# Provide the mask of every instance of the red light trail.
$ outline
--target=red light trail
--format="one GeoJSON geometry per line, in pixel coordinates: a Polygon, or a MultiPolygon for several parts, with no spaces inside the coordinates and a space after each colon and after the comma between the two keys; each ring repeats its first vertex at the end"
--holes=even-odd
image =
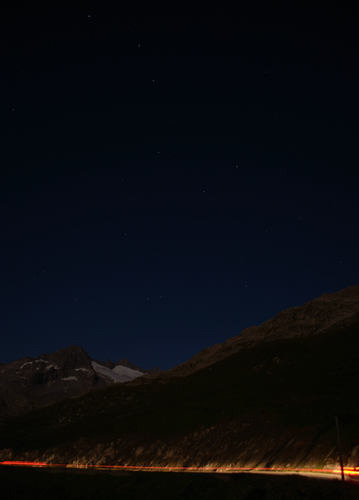
{"type": "MultiPolygon", "coordinates": [[[[280,467],[276,468],[254,467],[229,467],[225,466],[211,467],[204,467],[176,466],[172,467],[168,466],[142,466],[120,465],[66,464],[51,464],[44,462],[16,461],[2,461],[0,465],[25,466],[29,467],[64,468],[93,469],[129,470],[167,471],[170,472],[182,471],[193,472],[272,472],[299,473],[317,473],[337,475],[341,475],[341,469],[335,469],[327,470],[323,469],[299,468],[288,468],[280,467]]],[[[359,476],[359,468],[351,467],[344,467],[344,474],[348,476],[359,476]]]]}

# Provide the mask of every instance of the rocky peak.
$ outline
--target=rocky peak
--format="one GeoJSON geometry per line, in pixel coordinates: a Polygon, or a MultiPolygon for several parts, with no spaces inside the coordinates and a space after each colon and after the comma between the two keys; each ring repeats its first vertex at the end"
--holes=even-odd
{"type": "Polygon", "coordinates": [[[46,354],[42,355],[34,359],[42,359],[51,363],[56,364],[60,366],[61,374],[66,377],[71,375],[74,370],[85,369],[90,369],[91,363],[91,359],[87,352],[80,346],[71,345],[66,348],[60,349],[50,354],[46,354]]]}
{"type": "Polygon", "coordinates": [[[161,371],[160,369],[156,367],[149,371],[147,371],[143,368],[136,365],[124,358],[122,358],[116,363],[109,359],[105,362],[100,361],[96,359],[94,359],[95,362],[112,370],[119,366],[123,366],[124,367],[129,368],[132,370],[138,371],[144,374],[149,373],[157,373],[161,371]],[[152,370],[160,370],[157,372],[153,372],[152,370]]]}
{"type": "Polygon", "coordinates": [[[146,370],[141,367],[139,367],[135,365],[126,359],[124,357],[117,362],[116,366],[118,366],[118,365],[133,369],[134,370],[140,371],[142,373],[147,373],[146,370]]]}
{"type": "Polygon", "coordinates": [[[150,370],[147,372],[150,374],[157,374],[162,373],[162,371],[159,367],[155,366],[150,370]]]}
{"type": "MultiPolygon", "coordinates": [[[[128,370],[122,375],[114,369],[117,365],[109,360],[105,363],[93,360],[83,348],[79,346],[72,345],[66,348],[61,349],[49,354],[43,354],[35,358],[26,357],[7,364],[0,365],[0,418],[18,414],[39,407],[44,406],[56,400],[68,397],[78,396],[93,389],[103,387],[109,384],[131,380],[139,376],[139,371],[146,373],[142,368],[136,371],[128,370]]],[[[127,361],[129,366],[136,366],[127,361]]]]}
{"type": "Polygon", "coordinates": [[[105,366],[111,369],[111,371],[114,367],[115,369],[116,364],[109,359],[106,359],[108,360],[104,363],[104,367],[105,366]]]}
{"type": "Polygon", "coordinates": [[[160,373],[163,371],[161,369],[156,366],[151,369],[152,370],[147,371],[143,368],[136,365],[124,358],[122,358],[116,363],[118,364],[114,364],[114,368],[116,366],[123,366],[140,372],[144,374],[155,374],[160,373]]]}

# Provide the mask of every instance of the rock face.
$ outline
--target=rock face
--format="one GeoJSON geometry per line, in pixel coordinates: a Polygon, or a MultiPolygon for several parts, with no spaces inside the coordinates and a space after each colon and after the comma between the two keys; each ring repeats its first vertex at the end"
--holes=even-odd
{"type": "Polygon", "coordinates": [[[49,354],[44,354],[35,358],[25,358],[0,366],[0,418],[16,415],[46,405],[62,398],[79,396],[95,388],[100,388],[113,383],[131,380],[146,372],[142,368],[141,371],[125,367],[126,375],[121,374],[121,363],[115,364],[109,360],[104,363],[92,360],[85,350],[78,346],[71,346],[49,354]]]}
{"type": "Polygon", "coordinates": [[[186,376],[200,369],[213,364],[233,354],[239,350],[265,342],[281,339],[298,338],[311,335],[317,335],[331,330],[356,324],[359,319],[359,285],[354,285],[336,293],[323,295],[301,306],[284,310],[274,317],[258,326],[254,326],[244,329],[240,335],[230,338],[224,344],[217,344],[203,350],[186,362],[165,372],[166,377],[186,376]]]}

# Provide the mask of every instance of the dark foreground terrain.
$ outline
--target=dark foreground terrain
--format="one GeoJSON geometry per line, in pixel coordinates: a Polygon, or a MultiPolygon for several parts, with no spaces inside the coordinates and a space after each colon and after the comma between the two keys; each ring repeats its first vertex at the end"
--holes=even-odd
{"type": "Polygon", "coordinates": [[[49,499],[54,500],[103,500],[115,499],[170,500],[212,499],[255,500],[293,500],[300,499],[316,500],[359,499],[359,483],[352,483],[335,480],[308,478],[295,475],[281,476],[253,474],[212,474],[153,472],[124,472],[47,469],[39,469],[5,466],[0,466],[0,480],[2,497],[11,500],[49,499]]]}
{"type": "MultiPolygon", "coordinates": [[[[0,461],[15,460],[54,463],[106,465],[111,464],[170,467],[179,466],[201,467],[212,466],[252,467],[331,468],[339,464],[335,418],[339,420],[344,466],[359,467],[359,284],[333,294],[326,294],[303,305],[286,310],[259,326],[251,327],[224,343],[209,348],[174,370],[151,376],[139,377],[131,382],[111,384],[77,397],[69,397],[15,416],[9,416],[0,423],[0,461]]],[[[0,407],[5,400],[0,391],[0,407]]]]}

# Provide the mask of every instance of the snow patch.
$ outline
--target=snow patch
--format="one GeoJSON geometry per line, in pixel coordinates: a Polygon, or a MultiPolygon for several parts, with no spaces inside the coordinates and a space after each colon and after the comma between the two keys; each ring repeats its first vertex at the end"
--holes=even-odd
{"type": "Polygon", "coordinates": [[[21,369],[25,366],[29,364],[33,364],[34,362],[37,363],[41,362],[46,363],[48,363],[48,361],[40,359],[38,360],[27,362],[26,362],[19,368],[21,369]]]}
{"type": "Polygon", "coordinates": [[[19,368],[21,369],[25,366],[29,364],[33,364],[32,360],[31,362],[26,362],[19,368]]]}
{"type": "Polygon", "coordinates": [[[91,371],[85,368],[78,368],[74,370],[77,371],[81,371],[89,373],[91,373],[91,371]]]}
{"type": "Polygon", "coordinates": [[[62,378],[61,379],[61,380],[66,381],[74,380],[78,380],[77,377],[73,376],[68,377],[62,378]]]}
{"type": "Polygon", "coordinates": [[[60,368],[60,366],[55,366],[51,364],[52,365],[48,365],[45,369],[45,371],[47,371],[51,369],[53,366],[55,370],[61,369],[60,368]]]}
{"type": "Polygon", "coordinates": [[[112,370],[93,361],[91,363],[95,371],[96,372],[107,377],[111,379],[115,382],[126,382],[134,379],[140,376],[144,375],[144,374],[136,370],[118,365],[112,370]]]}
{"type": "Polygon", "coordinates": [[[126,367],[119,365],[117,365],[112,371],[115,373],[122,375],[126,375],[132,378],[132,379],[143,375],[145,374],[139,371],[126,367]]]}

